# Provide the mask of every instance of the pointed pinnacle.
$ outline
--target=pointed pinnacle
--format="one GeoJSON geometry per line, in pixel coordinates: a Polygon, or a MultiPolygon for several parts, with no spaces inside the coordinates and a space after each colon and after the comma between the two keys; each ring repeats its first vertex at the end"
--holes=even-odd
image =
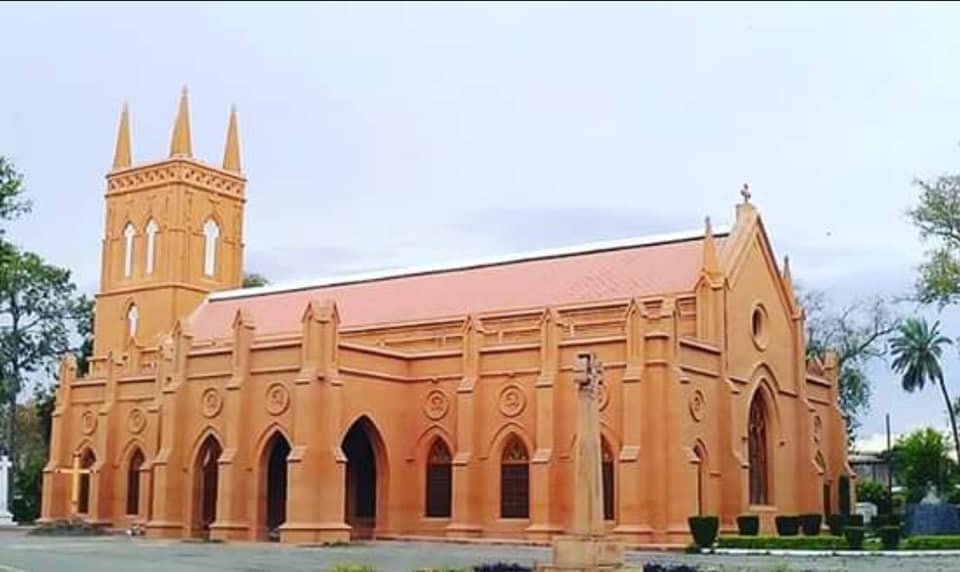
{"type": "Polygon", "coordinates": [[[239,144],[239,137],[237,124],[236,109],[235,105],[231,107],[228,123],[222,168],[226,170],[237,172],[241,172],[241,166],[239,144]]]}
{"type": "Polygon", "coordinates": [[[131,149],[129,127],[129,113],[126,101],[123,106],[120,118],[113,162],[113,169],[123,169],[131,166],[131,149]]]}
{"type": "Polygon", "coordinates": [[[710,218],[706,216],[705,223],[702,264],[702,270],[709,275],[714,276],[720,272],[720,267],[717,254],[715,241],[710,218]]]}
{"type": "Polygon", "coordinates": [[[186,85],[182,91],[170,146],[170,157],[180,156],[191,157],[192,155],[189,121],[188,101],[186,85]]]}

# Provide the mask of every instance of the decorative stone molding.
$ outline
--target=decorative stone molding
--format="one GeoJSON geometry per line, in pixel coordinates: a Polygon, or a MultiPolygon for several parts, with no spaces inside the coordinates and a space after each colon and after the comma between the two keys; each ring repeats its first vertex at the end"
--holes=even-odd
{"type": "Polygon", "coordinates": [[[689,407],[690,413],[693,419],[698,422],[702,420],[705,414],[705,399],[703,393],[699,390],[695,390],[692,394],[689,401],[689,407]]]}
{"type": "Polygon", "coordinates": [[[265,407],[268,413],[275,416],[284,413],[289,406],[290,398],[289,393],[284,385],[279,382],[275,382],[267,388],[265,407]]]}
{"type": "Polygon", "coordinates": [[[217,389],[213,388],[209,388],[203,392],[201,400],[201,411],[204,416],[208,418],[214,417],[221,411],[223,403],[222,397],[217,389]]]}
{"type": "Polygon", "coordinates": [[[98,422],[96,414],[90,410],[86,410],[81,416],[80,421],[81,431],[86,435],[90,435],[96,430],[98,422]]]}
{"type": "Polygon", "coordinates": [[[432,389],[427,395],[423,408],[424,413],[429,419],[434,420],[442,419],[447,413],[449,409],[449,400],[444,392],[438,389],[432,389]]]}
{"type": "Polygon", "coordinates": [[[147,422],[147,418],[144,412],[139,408],[135,408],[128,413],[127,424],[127,429],[133,434],[139,434],[145,429],[147,422]]]}
{"type": "Polygon", "coordinates": [[[499,400],[499,409],[502,414],[507,417],[514,417],[522,413],[526,405],[526,398],[521,386],[514,384],[506,386],[500,393],[499,400]]]}

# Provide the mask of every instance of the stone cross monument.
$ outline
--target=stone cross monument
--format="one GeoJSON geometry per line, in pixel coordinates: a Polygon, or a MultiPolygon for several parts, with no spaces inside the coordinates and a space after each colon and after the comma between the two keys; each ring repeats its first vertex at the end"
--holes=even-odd
{"type": "Polygon", "coordinates": [[[12,465],[7,456],[0,456],[0,527],[11,526],[17,525],[13,520],[11,512],[9,510],[8,488],[9,470],[12,465]]]}
{"type": "Polygon", "coordinates": [[[577,359],[575,381],[577,392],[577,438],[574,456],[574,487],[573,512],[569,535],[559,537],[554,540],[552,564],[539,566],[540,570],[591,571],[620,569],[623,565],[623,550],[620,544],[605,537],[603,511],[602,470],[599,405],[600,389],[603,382],[603,366],[594,353],[579,353],[577,359]]]}

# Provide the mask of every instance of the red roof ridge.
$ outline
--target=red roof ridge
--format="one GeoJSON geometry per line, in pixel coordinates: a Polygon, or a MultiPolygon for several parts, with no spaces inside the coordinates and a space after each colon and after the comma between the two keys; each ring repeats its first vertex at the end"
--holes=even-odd
{"type": "MultiPolygon", "coordinates": [[[[480,258],[442,264],[414,266],[350,274],[307,280],[293,281],[259,287],[225,290],[209,294],[207,300],[211,301],[247,298],[336,286],[382,281],[398,278],[453,272],[532,261],[659,245],[699,240],[704,237],[704,228],[693,230],[642,236],[629,238],[585,243],[577,245],[480,258]]],[[[713,233],[716,238],[726,237],[731,232],[728,225],[716,227],[713,233]]]]}

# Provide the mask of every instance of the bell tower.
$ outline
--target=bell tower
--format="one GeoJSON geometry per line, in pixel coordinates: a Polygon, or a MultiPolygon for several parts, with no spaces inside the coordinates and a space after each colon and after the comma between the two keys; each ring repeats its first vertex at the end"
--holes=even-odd
{"type": "Polygon", "coordinates": [[[101,355],[123,348],[131,338],[140,345],[156,345],[161,336],[171,330],[179,318],[188,316],[210,292],[240,287],[242,278],[242,235],[246,180],[241,173],[236,111],[230,110],[223,161],[219,168],[192,157],[187,91],[183,89],[171,138],[169,158],[133,165],[128,111],[125,105],[121,113],[112,168],[107,175],[105,230],[102,243],[101,280],[95,310],[94,355],[101,355]]]}

